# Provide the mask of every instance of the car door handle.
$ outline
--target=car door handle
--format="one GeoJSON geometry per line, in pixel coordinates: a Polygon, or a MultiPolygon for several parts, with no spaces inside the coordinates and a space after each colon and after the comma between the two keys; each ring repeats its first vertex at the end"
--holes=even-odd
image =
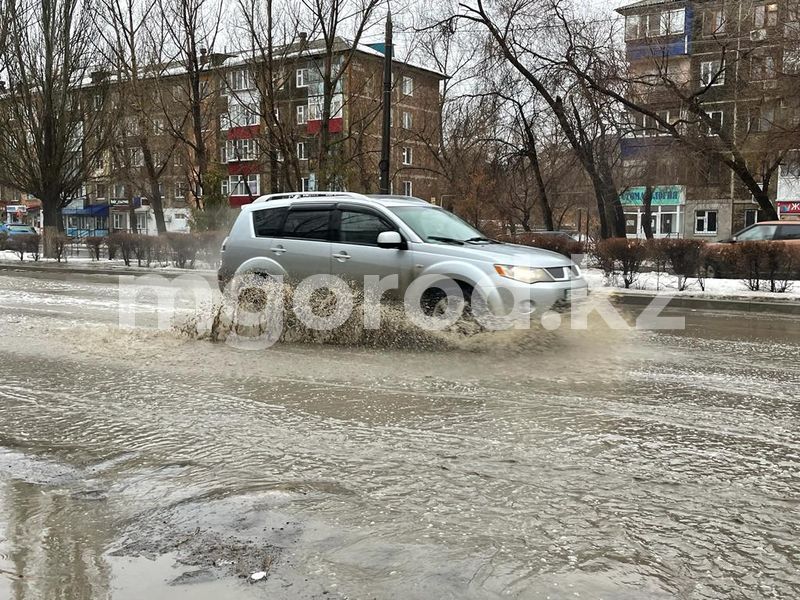
{"type": "Polygon", "coordinates": [[[351,256],[345,252],[340,252],[342,253],[333,254],[332,256],[338,260],[341,261],[350,260],[351,256]]]}
{"type": "Polygon", "coordinates": [[[278,246],[270,249],[275,254],[280,255],[288,251],[282,246],[278,246]]]}

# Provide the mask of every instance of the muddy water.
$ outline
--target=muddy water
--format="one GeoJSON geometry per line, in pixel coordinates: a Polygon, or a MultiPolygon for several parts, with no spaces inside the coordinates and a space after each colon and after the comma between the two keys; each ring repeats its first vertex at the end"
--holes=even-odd
{"type": "Polygon", "coordinates": [[[788,319],[688,314],[686,332],[616,332],[596,323],[587,331],[500,333],[462,350],[414,352],[297,344],[252,353],[147,330],[118,331],[114,326],[118,294],[108,278],[82,278],[66,281],[17,276],[0,278],[0,598],[588,598],[793,598],[800,595],[800,515],[799,375],[800,326],[788,319]],[[243,576],[264,569],[270,576],[250,586],[243,576]]]}

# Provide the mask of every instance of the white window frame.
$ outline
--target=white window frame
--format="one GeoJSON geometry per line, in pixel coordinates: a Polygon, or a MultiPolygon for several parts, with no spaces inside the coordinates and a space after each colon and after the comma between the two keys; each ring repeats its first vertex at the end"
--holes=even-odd
{"type": "Polygon", "coordinates": [[[298,88],[307,88],[309,84],[309,68],[296,68],[295,87],[298,88]]]}
{"type": "MultiPolygon", "coordinates": [[[[724,125],[724,111],[707,111],[706,114],[714,121],[714,115],[718,114],[720,115],[719,122],[719,129],[721,130],[724,125]]],[[[714,136],[719,135],[709,127],[707,131],[708,135],[714,136]]]]}
{"type": "Polygon", "coordinates": [[[306,142],[297,142],[296,147],[296,152],[298,160],[308,160],[307,147],[306,142]]]}
{"type": "Polygon", "coordinates": [[[402,94],[409,97],[413,97],[414,93],[414,81],[412,77],[408,76],[403,76],[402,81],[402,94]]]}
{"type": "Polygon", "coordinates": [[[413,196],[413,182],[410,180],[406,180],[402,182],[403,188],[403,195],[409,197],[413,196]]]}
{"type": "Polygon", "coordinates": [[[754,27],[757,29],[763,29],[767,27],[775,27],[778,23],[778,3],[772,2],[759,5],[754,8],[754,27]],[[770,20],[774,20],[774,22],[770,24],[770,20]]]}
{"type": "Polygon", "coordinates": [[[181,181],[175,181],[173,189],[174,193],[174,199],[181,199],[185,198],[185,192],[186,194],[185,186],[185,182],[181,181]]]}
{"type": "Polygon", "coordinates": [[[260,179],[259,174],[255,173],[244,176],[237,175],[229,176],[228,181],[228,196],[248,196],[248,185],[250,189],[250,195],[256,197],[260,195],[260,179]]]}
{"type": "Polygon", "coordinates": [[[724,85],[725,81],[725,68],[724,61],[718,60],[712,60],[710,61],[703,61],[700,65],[700,84],[704,87],[714,87],[724,85]]]}
{"type": "Polygon", "coordinates": [[[413,148],[409,147],[402,147],[402,164],[407,166],[413,164],[413,148]]]}
{"type": "Polygon", "coordinates": [[[253,81],[252,74],[248,68],[238,68],[230,72],[229,81],[230,88],[234,91],[243,91],[253,89],[253,81]]]}
{"type": "Polygon", "coordinates": [[[411,112],[407,111],[402,111],[402,128],[406,130],[412,129],[413,123],[413,116],[411,112]]]}
{"type": "Polygon", "coordinates": [[[684,33],[685,27],[685,9],[681,8],[681,9],[670,10],[662,13],[659,20],[659,32],[660,36],[676,35],[684,33]]]}
{"type": "Polygon", "coordinates": [[[310,183],[310,178],[308,177],[302,177],[301,180],[301,191],[305,192],[309,191],[310,183]]]}
{"type": "Polygon", "coordinates": [[[300,104],[296,106],[296,124],[301,125],[307,124],[309,119],[308,116],[309,114],[308,105],[304,104],[300,104]]]}
{"type": "Polygon", "coordinates": [[[124,213],[116,211],[112,211],[112,229],[116,230],[120,230],[124,229],[123,221],[124,213]]]}
{"type": "Polygon", "coordinates": [[[625,18],[625,41],[638,39],[642,38],[640,29],[642,21],[642,16],[637,14],[635,15],[627,15],[625,18]]]}
{"type": "Polygon", "coordinates": [[[695,220],[694,233],[701,235],[717,235],[719,228],[719,211],[714,209],[703,209],[695,211],[695,220]],[[715,214],[715,222],[716,228],[713,230],[708,230],[709,216],[710,212],[715,214]],[[702,217],[703,224],[702,229],[698,228],[698,222],[702,217]]]}

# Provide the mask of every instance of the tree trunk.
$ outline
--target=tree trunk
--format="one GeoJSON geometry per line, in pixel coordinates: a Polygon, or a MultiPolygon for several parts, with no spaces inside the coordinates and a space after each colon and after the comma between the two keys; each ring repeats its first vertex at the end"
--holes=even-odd
{"type": "Polygon", "coordinates": [[[652,199],[654,190],[653,186],[648,185],[645,189],[643,200],[642,228],[646,239],[651,240],[654,236],[652,226],[652,199]]]}
{"type": "Polygon", "coordinates": [[[166,226],[164,216],[162,196],[160,192],[158,180],[151,180],[150,184],[151,204],[154,214],[158,236],[166,233],[166,226]]]}
{"type": "Polygon", "coordinates": [[[138,233],[137,221],[136,217],[135,208],[132,197],[128,197],[129,219],[129,226],[130,232],[135,234],[138,233]]]}
{"type": "Polygon", "coordinates": [[[55,241],[60,232],[58,221],[62,218],[60,208],[60,197],[55,193],[54,195],[41,198],[43,215],[43,234],[42,238],[43,244],[43,256],[46,258],[55,258],[56,254],[55,249],[55,241]]]}

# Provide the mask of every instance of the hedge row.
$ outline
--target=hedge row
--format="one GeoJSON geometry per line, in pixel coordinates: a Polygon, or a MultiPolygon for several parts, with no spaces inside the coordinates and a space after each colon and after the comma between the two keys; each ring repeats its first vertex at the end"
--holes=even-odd
{"type": "Polygon", "coordinates": [[[742,279],[751,291],[768,290],[774,292],[784,292],[788,290],[793,280],[800,279],[800,247],[780,242],[747,242],[732,244],[710,244],[702,241],[682,239],[667,239],[643,241],[616,238],[598,242],[593,253],[596,263],[609,281],[620,282],[627,288],[633,287],[644,267],[660,272],[670,272],[678,277],[678,290],[685,290],[690,280],[696,280],[704,290],[706,277],[729,277],[742,279]]]}
{"type": "Polygon", "coordinates": [[[218,232],[209,232],[185,234],[181,233],[168,233],[162,236],[152,236],[122,232],[117,232],[105,237],[87,237],[84,242],[94,260],[100,260],[104,250],[109,260],[122,259],[126,266],[130,266],[135,259],[137,266],[150,266],[155,263],[166,267],[170,262],[179,268],[194,268],[196,261],[200,259],[213,266],[219,262],[219,250],[225,234],[218,232]]]}

